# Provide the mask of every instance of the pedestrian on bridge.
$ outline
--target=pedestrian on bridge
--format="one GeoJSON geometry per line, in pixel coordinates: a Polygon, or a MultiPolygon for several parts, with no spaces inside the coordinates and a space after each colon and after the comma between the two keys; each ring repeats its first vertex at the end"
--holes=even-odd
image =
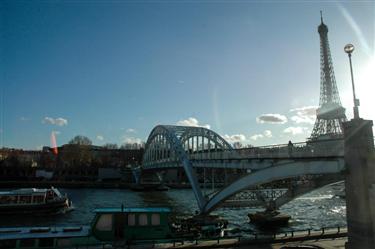
{"type": "Polygon", "coordinates": [[[288,145],[288,154],[290,158],[292,156],[293,148],[293,142],[292,144],[291,140],[289,140],[288,145]]]}

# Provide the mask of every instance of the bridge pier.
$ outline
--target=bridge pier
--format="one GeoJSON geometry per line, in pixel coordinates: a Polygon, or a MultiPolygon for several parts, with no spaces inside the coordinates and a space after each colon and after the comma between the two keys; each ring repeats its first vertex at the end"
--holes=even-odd
{"type": "Polygon", "coordinates": [[[373,206],[375,203],[375,155],[372,127],[374,123],[370,120],[365,120],[357,118],[345,123],[344,124],[345,156],[344,155],[347,173],[345,178],[347,219],[348,227],[348,241],[346,245],[346,249],[371,249],[375,248],[375,207],[373,206]]]}

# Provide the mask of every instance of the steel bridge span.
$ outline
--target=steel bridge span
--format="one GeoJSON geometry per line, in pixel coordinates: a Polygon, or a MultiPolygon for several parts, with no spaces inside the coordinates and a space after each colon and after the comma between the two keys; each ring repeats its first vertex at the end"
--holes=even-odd
{"type": "MultiPolygon", "coordinates": [[[[158,125],[151,131],[146,144],[142,167],[142,171],[156,171],[182,167],[191,185],[201,213],[209,213],[226,200],[245,189],[274,181],[307,175],[325,176],[338,175],[344,171],[343,140],[329,140],[301,143],[290,145],[283,145],[247,148],[243,149],[233,149],[229,143],[214,131],[201,127],[194,127],[163,125],[158,125]],[[204,196],[200,188],[194,168],[210,168],[245,169],[250,173],[226,186],[210,197],[204,196]]],[[[280,206],[291,199],[312,189],[308,188],[289,191],[275,200],[276,206],[280,206]]],[[[327,179],[338,179],[329,177],[313,187],[316,187],[333,182],[327,179]]]]}

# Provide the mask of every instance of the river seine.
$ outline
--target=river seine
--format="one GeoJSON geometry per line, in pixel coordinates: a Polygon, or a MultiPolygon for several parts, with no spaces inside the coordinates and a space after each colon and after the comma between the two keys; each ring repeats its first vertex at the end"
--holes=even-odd
{"type": "MultiPolygon", "coordinates": [[[[125,189],[59,189],[63,193],[67,193],[73,203],[75,210],[69,213],[52,216],[42,217],[36,217],[30,216],[26,217],[14,216],[0,217],[0,227],[27,226],[55,226],[88,225],[93,217],[93,209],[101,207],[121,207],[121,204],[128,207],[141,206],[167,206],[172,208],[175,214],[179,216],[192,215],[197,208],[193,192],[189,189],[172,189],[168,191],[160,192],[135,192],[125,189]]],[[[282,228],[281,231],[292,230],[319,229],[323,227],[327,227],[346,226],[346,216],[345,199],[341,198],[336,195],[345,186],[341,185],[330,186],[317,190],[290,202],[282,207],[280,211],[290,214],[292,218],[288,227],[282,228]]],[[[247,214],[261,209],[255,209],[247,208],[245,209],[220,209],[214,212],[229,221],[229,228],[236,228],[244,235],[253,231],[257,231],[257,228],[248,222],[247,214]]]]}

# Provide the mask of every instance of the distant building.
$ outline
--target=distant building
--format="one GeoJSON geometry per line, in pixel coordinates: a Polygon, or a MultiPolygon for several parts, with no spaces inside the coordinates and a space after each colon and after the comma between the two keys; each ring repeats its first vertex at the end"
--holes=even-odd
{"type": "Polygon", "coordinates": [[[125,179],[129,180],[129,177],[123,177],[121,173],[130,171],[132,167],[140,165],[142,161],[143,153],[143,148],[137,149],[109,149],[98,146],[86,145],[67,144],[55,149],[45,147],[40,151],[32,151],[16,149],[0,149],[0,178],[10,179],[15,179],[19,177],[38,178],[46,178],[58,180],[82,180],[86,181],[97,180],[99,175],[103,175],[102,179],[107,178],[105,169],[112,170],[120,173],[120,175],[116,175],[115,179],[125,179]],[[43,172],[49,172],[47,178],[43,172]],[[103,174],[99,174],[99,169],[101,169],[103,174]]]}

